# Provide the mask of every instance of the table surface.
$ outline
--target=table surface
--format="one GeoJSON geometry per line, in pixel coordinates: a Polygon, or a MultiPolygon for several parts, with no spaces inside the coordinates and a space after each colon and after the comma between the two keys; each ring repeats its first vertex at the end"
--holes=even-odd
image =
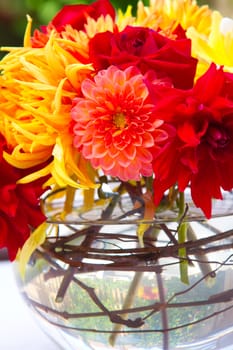
{"type": "Polygon", "coordinates": [[[10,262],[6,261],[0,261],[0,279],[1,283],[0,290],[0,339],[1,349],[8,350],[16,350],[20,349],[29,350],[58,350],[59,348],[57,344],[53,343],[51,339],[42,331],[30,312],[27,306],[22,299],[18,291],[16,283],[14,278],[13,269],[10,262]]]}

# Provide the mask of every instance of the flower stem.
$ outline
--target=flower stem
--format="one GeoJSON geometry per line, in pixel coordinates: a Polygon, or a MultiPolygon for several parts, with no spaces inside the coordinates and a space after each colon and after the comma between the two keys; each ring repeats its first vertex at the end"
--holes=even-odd
{"type": "Polygon", "coordinates": [[[71,212],[73,208],[73,203],[76,190],[77,189],[70,186],[67,186],[66,191],[66,197],[64,205],[64,211],[63,215],[65,216],[71,212]]]}
{"type": "MultiPolygon", "coordinates": [[[[123,305],[123,310],[131,308],[133,302],[135,298],[136,293],[142,277],[143,276],[143,272],[139,271],[137,271],[134,276],[127,294],[123,305]]],[[[118,335],[117,331],[118,332],[120,332],[122,327],[122,324],[116,324],[113,329],[113,332],[115,332],[111,334],[109,338],[109,342],[111,346],[114,346],[118,335]]],[[[125,319],[127,318],[127,314],[125,314],[121,317],[125,319]]]]}
{"type": "MultiPolygon", "coordinates": [[[[180,269],[180,273],[181,281],[186,284],[189,284],[188,271],[188,261],[187,257],[186,248],[184,247],[178,249],[178,253],[180,260],[180,266],[179,264],[180,269]]],[[[187,223],[182,223],[179,228],[178,233],[178,243],[181,244],[185,242],[186,241],[187,227],[187,223]]]]}
{"type": "MultiPolygon", "coordinates": [[[[188,270],[188,262],[186,249],[187,248],[183,247],[178,249],[178,253],[180,260],[180,266],[179,264],[180,270],[180,277],[182,282],[186,284],[189,284],[188,270]]],[[[186,241],[188,224],[186,222],[182,222],[179,224],[178,231],[178,244],[182,244],[186,241]]],[[[182,191],[179,195],[179,219],[180,217],[181,219],[185,212],[185,196],[183,192],[182,191]]]]}

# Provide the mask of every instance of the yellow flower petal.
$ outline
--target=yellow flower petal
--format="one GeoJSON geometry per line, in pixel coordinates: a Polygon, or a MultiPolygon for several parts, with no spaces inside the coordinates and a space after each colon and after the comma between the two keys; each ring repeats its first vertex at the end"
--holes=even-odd
{"type": "MultiPolygon", "coordinates": [[[[36,180],[49,175],[52,171],[52,169],[53,163],[51,163],[46,166],[38,171],[32,173],[22,178],[17,181],[18,184],[23,184],[35,181],[36,180]]],[[[46,185],[43,186],[46,187],[46,185]]]]}
{"type": "MultiPolygon", "coordinates": [[[[60,138],[57,138],[56,144],[53,151],[54,160],[53,165],[52,174],[56,182],[59,186],[64,187],[68,185],[72,187],[88,189],[89,188],[94,188],[98,187],[89,179],[88,173],[82,173],[76,165],[71,155],[74,151],[71,145],[69,145],[64,141],[60,138]],[[74,173],[81,183],[75,182],[69,175],[67,170],[71,169],[74,173]]],[[[76,154],[78,158],[78,153],[76,153],[76,154]]]]}
{"type": "Polygon", "coordinates": [[[187,31],[187,35],[192,41],[192,54],[198,59],[197,78],[204,73],[208,69],[209,65],[213,62],[218,65],[224,65],[224,71],[233,72],[233,57],[228,53],[233,51],[233,32],[222,33],[220,29],[221,23],[223,19],[221,15],[218,11],[213,11],[212,15],[211,30],[210,35],[204,35],[203,33],[199,33],[195,28],[189,28],[187,31]]]}
{"type": "Polygon", "coordinates": [[[67,76],[67,77],[72,85],[76,90],[79,90],[82,82],[85,79],[94,71],[94,69],[91,64],[87,65],[79,64],[81,63],[75,63],[77,64],[72,64],[66,67],[65,71],[67,76]]]}
{"type": "Polygon", "coordinates": [[[32,23],[32,19],[28,14],[27,16],[27,26],[25,31],[24,40],[24,47],[31,47],[31,35],[32,23]]]}

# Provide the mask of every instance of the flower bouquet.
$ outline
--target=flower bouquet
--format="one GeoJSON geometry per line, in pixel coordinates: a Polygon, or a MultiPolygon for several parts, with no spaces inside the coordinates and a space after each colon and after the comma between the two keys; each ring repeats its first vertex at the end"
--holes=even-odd
{"type": "MultiPolygon", "coordinates": [[[[148,6],[139,1],[135,15],[129,5],[125,13],[115,9],[108,0],[98,0],[88,5],[65,5],[48,24],[32,31],[32,20],[28,15],[23,47],[2,47],[7,53],[0,62],[0,169],[1,173],[0,186],[1,199],[0,208],[0,246],[8,249],[10,260],[18,260],[22,276],[32,282],[34,272],[26,273],[27,264],[46,266],[46,281],[58,279],[59,287],[54,300],[60,304],[67,294],[76,294],[70,286],[74,283],[87,293],[97,309],[86,312],[86,318],[93,314],[105,315],[116,326],[101,332],[110,334],[110,343],[114,345],[123,326],[132,329],[143,327],[148,316],[161,311],[163,328],[163,349],[168,349],[168,323],[166,311],[161,305],[171,305],[177,293],[165,300],[165,290],[160,277],[161,269],[159,258],[176,257],[179,267],[179,279],[186,287],[190,282],[190,255],[194,255],[203,274],[199,281],[214,279],[218,270],[212,268],[205,254],[231,248],[229,241],[222,246],[219,241],[233,236],[230,225],[223,233],[212,225],[210,236],[194,230],[190,223],[198,219],[202,226],[216,216],[232,214],[233,160],[233,62],[230,53],[233,43],[233,22],[207,6],[198,6],[194,0],[151,0],[148,6]],[[98,297],[98,287],[88,287],[75,276],[86,272],[131,271],[134,266],[134,275],[126,289],[122,284],[121,290],[127,290],[117,311],[110,311],[98,297]],[[145,314],[133,320],[129,316],[131,306],[139,296],[140,282],[147,273],[157,275],[157,291],[161,302],[152,307],[136,306],[145,314]],[[205,249],[203,247],[213,242],[218,243],[205,249]],[[48,272],[47,264],[53,262],[48,272]]],[[[53,313],[66,320],[61,324],[71,332],[78,325],[66,326],[70,315],[63,310],[54,312],[54,303],[44,306],[30,296],[30,300],[39,313],[53,313]]],[[[146,285],[141,292],[147,300],[152,300],[145,291],[153,287],[146,285]]],[[[230,257],[219,265],[230,265],[230,257]]],[[[217,312],[212,310],[210,315],[201,318],[208,319],[217,312]]],[[[228,300],[221,293],[220,302],[228,300]]],[[[86,328],[94,331],[92,324],[86,328]]],[[[50,323],[57,323],[51,316],[50,323]]]]}

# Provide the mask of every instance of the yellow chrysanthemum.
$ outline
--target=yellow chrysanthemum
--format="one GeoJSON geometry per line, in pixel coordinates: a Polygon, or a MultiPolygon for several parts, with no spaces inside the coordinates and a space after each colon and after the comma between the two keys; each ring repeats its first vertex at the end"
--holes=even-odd
{"type": "MultiPolygon", "coordinates": [[[[70,112],[73,98],[79,94],[81,82],[93,73],[93,66],[81,64],[70,51],[65,49],[65,42],[69,39],[58,38],[51,33],[47,44],[42,48],[34,48],[28,47],[28,39],[24,39],[27,47],[21,48],[12,48],[0,63],[0,69],[2,73],[0,77],[0,93],[1,113],[0,126],[9,146],[13,150],[11,154],[5,153],[4,158],[12,165],[21,168],[27,168],[43,164],[46,160],[48,165],[36,173],[31,175],[26,179],[30,181],[45,175],[52,175],[54,180],[60,186],[68,185],[89,187],[93,185],[85,172],[81,171],[77,165],[77,160],[79,156],[72,146],[72,136],[70,132],[70,112]],[[79,184],[74,181],[73,177],[78,180],[79,184]]],[[[75,42],[70,41],[72,48],[76,49],[75,42]]],[[[79,51],[80,41],[77,45],[79,51]]]]}
{"type": "Polygon", "coordinates": [[[57,41],[68,50],[72,52],[77,53],[84,58],[88,58],[89,40],[95,36],[98,33],[109,31],[113,32],[114,24],[112,17],[109,15],[104,16],[102,15],[96,20],[90,17],[87,17],[87,23],[84,25],[85,31],[79,31],[73,28],[69,25],[66,25],[65,30],[61,32],[61,39],[57,41]]]}
{"type": "MultiPolygon", "coordinates": [[[[172,33],[179,23],[185,30],[190,27],[194,27],[197,31],[208,35],[210,31],[211,21],[211,15],[212,13],[208,6],[198,6],[195,0],[150,0],[149,6],[145,6],[142,1],[138,1],[138,5],[137,14],[134,23],[143,26],[150,27],[156,30],[159,29],[167,34],[172,33]]],[[[126,23],[129,17],[130,24],[132,24],[132,18],[128,15],[131,14],[130,7],[125,15],[120,16],[120,23],[126,23]]]]}
{"type": "Polygon", "coordinates": [[[227,71],[233,73],[233,58],[231,54],[230,54],[233,50],[233,32],[228,30],[225,34],[220,30],[222,21],[223,19],[220,13],[214,10],[212,17],[211,33],[209,36],[199,33],[193,28],[188,29],[187,35],[192,41],[192,54],[199,60],[197,72],[197,77],[204,73],[212,62],[216,63],[218,65],[224,65],[224,71],[227,71]]]}

